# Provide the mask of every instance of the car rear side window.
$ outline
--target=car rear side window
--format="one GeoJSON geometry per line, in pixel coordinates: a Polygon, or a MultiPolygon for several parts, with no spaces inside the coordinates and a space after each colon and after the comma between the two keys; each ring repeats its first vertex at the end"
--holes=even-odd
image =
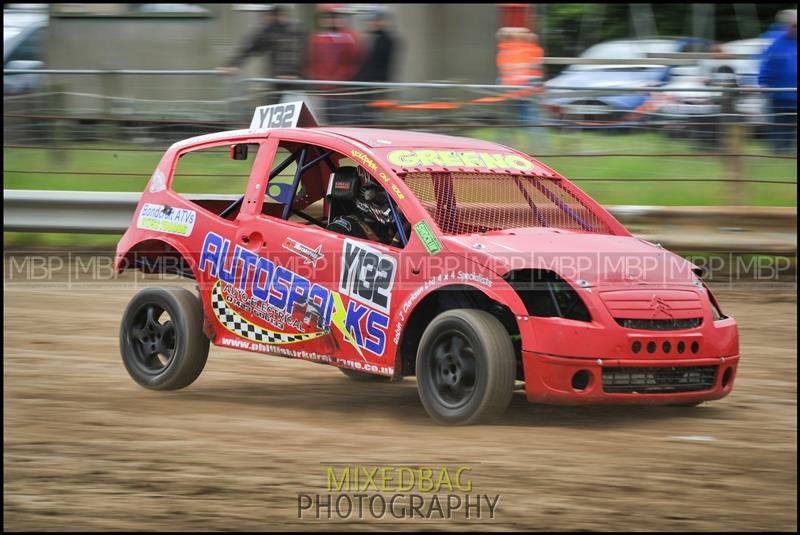
{"type": "Polygon", "coordinates": [[[249,177],[259,146],[258,144],[240,144],[247,147],[247,159],[240,160],[232,158],[230,145],[217,146],[183,153],[177,161],[172,183],[172,188],[175,192],[183,194],[222,194],[243,195],[246,189],[249,177]]]}

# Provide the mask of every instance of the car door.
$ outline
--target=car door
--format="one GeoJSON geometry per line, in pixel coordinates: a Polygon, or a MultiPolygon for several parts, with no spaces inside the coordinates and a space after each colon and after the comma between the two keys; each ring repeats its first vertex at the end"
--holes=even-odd
{"type": "MultiPolygon", "coordinates": [[[[324,228],[324,217],[317,219],[318,224],[296,217],[283,219],[295,211],[285,208],[294,188],[296,199],[311,195],[307,190],[317,187],[317,194],[326,188],[331,171],[323,167],[307,181],[294,182],[279,174],[272,177],[265,187],[267,193],[261,212],[254,221],[252,229],[255,239],[262,241],[263,265],[256,272],[255,288],[266,304],[264,317],[271,331],[269,352],[286,356],[330,363],[362,371],[392,375],[394,353],[390,350],[389,321],[392,287],[397,266],[396,251],[382,244],[343,236],[324,228]],[[311,181],[325,181],[322,186],[311,181]]],[[[320,159],[328,148],[313,146],[306,155],[306,162],[320,159]]],[[[288,155],[288,151],[277,155],[273,163],[273,175],[288,155]]],[[[305,210],[321,217],[323,207],[319,202],[305,210]]],[[[337,153],[334,158],[344,157],[337,153]]]]}

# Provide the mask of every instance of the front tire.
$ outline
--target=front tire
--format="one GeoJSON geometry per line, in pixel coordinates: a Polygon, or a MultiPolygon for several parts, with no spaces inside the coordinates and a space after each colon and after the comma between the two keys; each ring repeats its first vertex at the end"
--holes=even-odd
{"type": "Polygon", "coordinates": [[[203,332],[203,314],[201,302],[197,296],[187,289],[179,287],[156,287],[145,289],[136,294],[125,309],[120,326],[120,349],[123,362],[130,376],[141,386],[155,390],[174,390],[184,388],[196,380],[205,366],[210,342],[203,332]]]}
{"type": "Polygon", "coordinates": [[[482,310],[466,309],[453,309],[439,314],[425,329],[417,352],[416,369],[418,392],[425,411],[438,423],[446,425],[463,425],[488,422],[502,415],[510,403],[513,394],[516,368],[515,352],[509,334],[497,318],[482,310]]]}

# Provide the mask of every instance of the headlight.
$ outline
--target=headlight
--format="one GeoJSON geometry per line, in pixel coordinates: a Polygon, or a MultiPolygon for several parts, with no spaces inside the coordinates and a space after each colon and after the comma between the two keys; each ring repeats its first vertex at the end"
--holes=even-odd
{"type": "Polygon", "coordinates": [[[529,315],[543,317],[558,317],[589,322],[591,317],[586,306],[581,297],[570,284],[553,271],[542,269],[520,269],[508,273],[503,277],[514,289],[524,304],[529,315]]]}

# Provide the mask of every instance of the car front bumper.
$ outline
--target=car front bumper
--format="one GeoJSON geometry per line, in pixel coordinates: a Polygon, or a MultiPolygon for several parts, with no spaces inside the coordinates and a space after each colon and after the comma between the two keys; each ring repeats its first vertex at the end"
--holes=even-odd
{"type": "Polygon", "coordinates": [[[529,402],[566,405],[609,404],[631,404],[648,405],[685,404],[720,399],[732,391],[740,356],[675,359],[659,359],[577,358],[548,355],[524,350],[522,355],[525,377],[525,390],[529,402]]]}

